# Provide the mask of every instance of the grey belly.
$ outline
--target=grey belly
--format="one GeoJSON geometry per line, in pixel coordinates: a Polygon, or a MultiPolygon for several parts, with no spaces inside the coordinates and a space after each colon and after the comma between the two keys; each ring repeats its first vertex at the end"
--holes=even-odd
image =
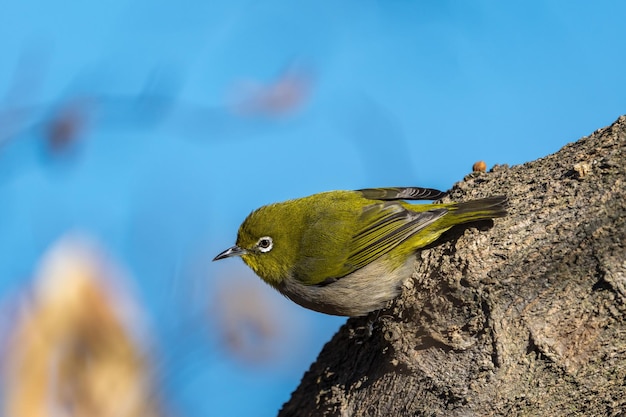
{"type": "Polygon", "coordinates": [[[382,258],[358,270],[331,283],[321,286],[304,285],[292,277],[285,280],[278,288],[281,293],[295,302],[306,308],[327,314],[343,316],[362,316],[385,307],[388,302],[400,294],[403,282],[411,276],[414,258],[410,257],[404,265],[394,270],[384,267],[386,259],[382,258]]]}

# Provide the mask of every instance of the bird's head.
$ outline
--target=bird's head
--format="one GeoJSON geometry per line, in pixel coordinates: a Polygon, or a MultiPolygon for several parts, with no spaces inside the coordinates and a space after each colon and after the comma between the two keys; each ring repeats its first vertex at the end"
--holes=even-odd
{"type": "Polygon", "coordinates": [[[234,256],[240,256],[245,263],[263,280],[274,287],[278,286],[292,271],[297,260],[297,256],[300,239],[301,230],[297,215],[291,207],[286,207],[284,202],[259,208],[250,214],[244,221],[239,229],[236,244],[222,252],[214,258],[214,261],[234,256]]]}

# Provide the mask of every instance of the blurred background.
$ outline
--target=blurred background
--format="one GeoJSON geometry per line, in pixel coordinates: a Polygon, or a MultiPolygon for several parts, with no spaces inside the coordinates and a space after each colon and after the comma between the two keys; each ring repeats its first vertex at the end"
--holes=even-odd
{"type": "Polygon", "coordinates": [[[21,0],[0,0],[0,357],[1,416],[274,416],[320,350],[345,320],[300,309],[267,287],[238,260],[210,262],[217,253],[233,244],[239,224],[252,209],[264,204],[333,189],[412,185],[447,189],[470,172],[473,162],[514,165],[539,158],[612,122],[626,110],[624,1],[506,1],[289,1],[111,0],[106,2],[21,0]]]}

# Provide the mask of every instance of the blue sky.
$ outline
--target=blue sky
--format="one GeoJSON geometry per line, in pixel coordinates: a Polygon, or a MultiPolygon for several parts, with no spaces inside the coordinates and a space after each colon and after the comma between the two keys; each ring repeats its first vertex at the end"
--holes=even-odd
{"type": "Polygon", "coordinates": [[[234,242],[237,226],[251,210],[263,204],[331,189],[410,185],[447,189],[469,172],[474,161],[513,165],[539,158],[611,122],[626,111],[625,56],[624,52],[626,3],[615,1],[360,1],[219,1],[111,0],[107,2],[0,0],[0,110],[29,109],[10,134],[0,125],[0,290],[0,296],[26,285],[45,249],[70,230],[82,230],[97,239],[134,278],[164,358],[161,364],[167,400],[189,416],[274,416],[320,349],[345,320],[305,311],[270,291],[237,260],[210,263],[213,256],[234,242]],[[228,350],[209,311],[215,311],[220,287],[252,288],[282,327],[267,358],[250,360],[228,350]],[[97,101],[95,116],[70,155],[49,153],[41,135],[55,109],[77,96],[97,101]],[[242,92],[272,86],[294,71],[306,87],[302,99],[286,111],[239,114],[232,104],[242,92]],[[142,97],[152,98],[147,107],[140,107],[142,97]],[[154,97],[165,98],[160,107],[154,97]]]}

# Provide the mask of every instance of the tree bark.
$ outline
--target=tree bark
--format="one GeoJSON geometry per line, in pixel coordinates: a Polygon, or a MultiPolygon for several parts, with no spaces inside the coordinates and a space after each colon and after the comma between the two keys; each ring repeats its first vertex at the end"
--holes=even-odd
{"type": "Polygon", "coordinates": [[[408,280],[402,295],[386,309],[367,318],[349,319],[322,351],[278,415],[283,416],[481,416],[497,415],[560,416],[626,415],[626,115],[609,127],[601,129],[547,157],[515,167],[497,166],[487,173],[472,173],[454,187],[444,201],[458,201],[503,194],[509,197],[509,215],[491,223],[453,229],[433,246],[418,253],[412,280],[408,280]]]}

